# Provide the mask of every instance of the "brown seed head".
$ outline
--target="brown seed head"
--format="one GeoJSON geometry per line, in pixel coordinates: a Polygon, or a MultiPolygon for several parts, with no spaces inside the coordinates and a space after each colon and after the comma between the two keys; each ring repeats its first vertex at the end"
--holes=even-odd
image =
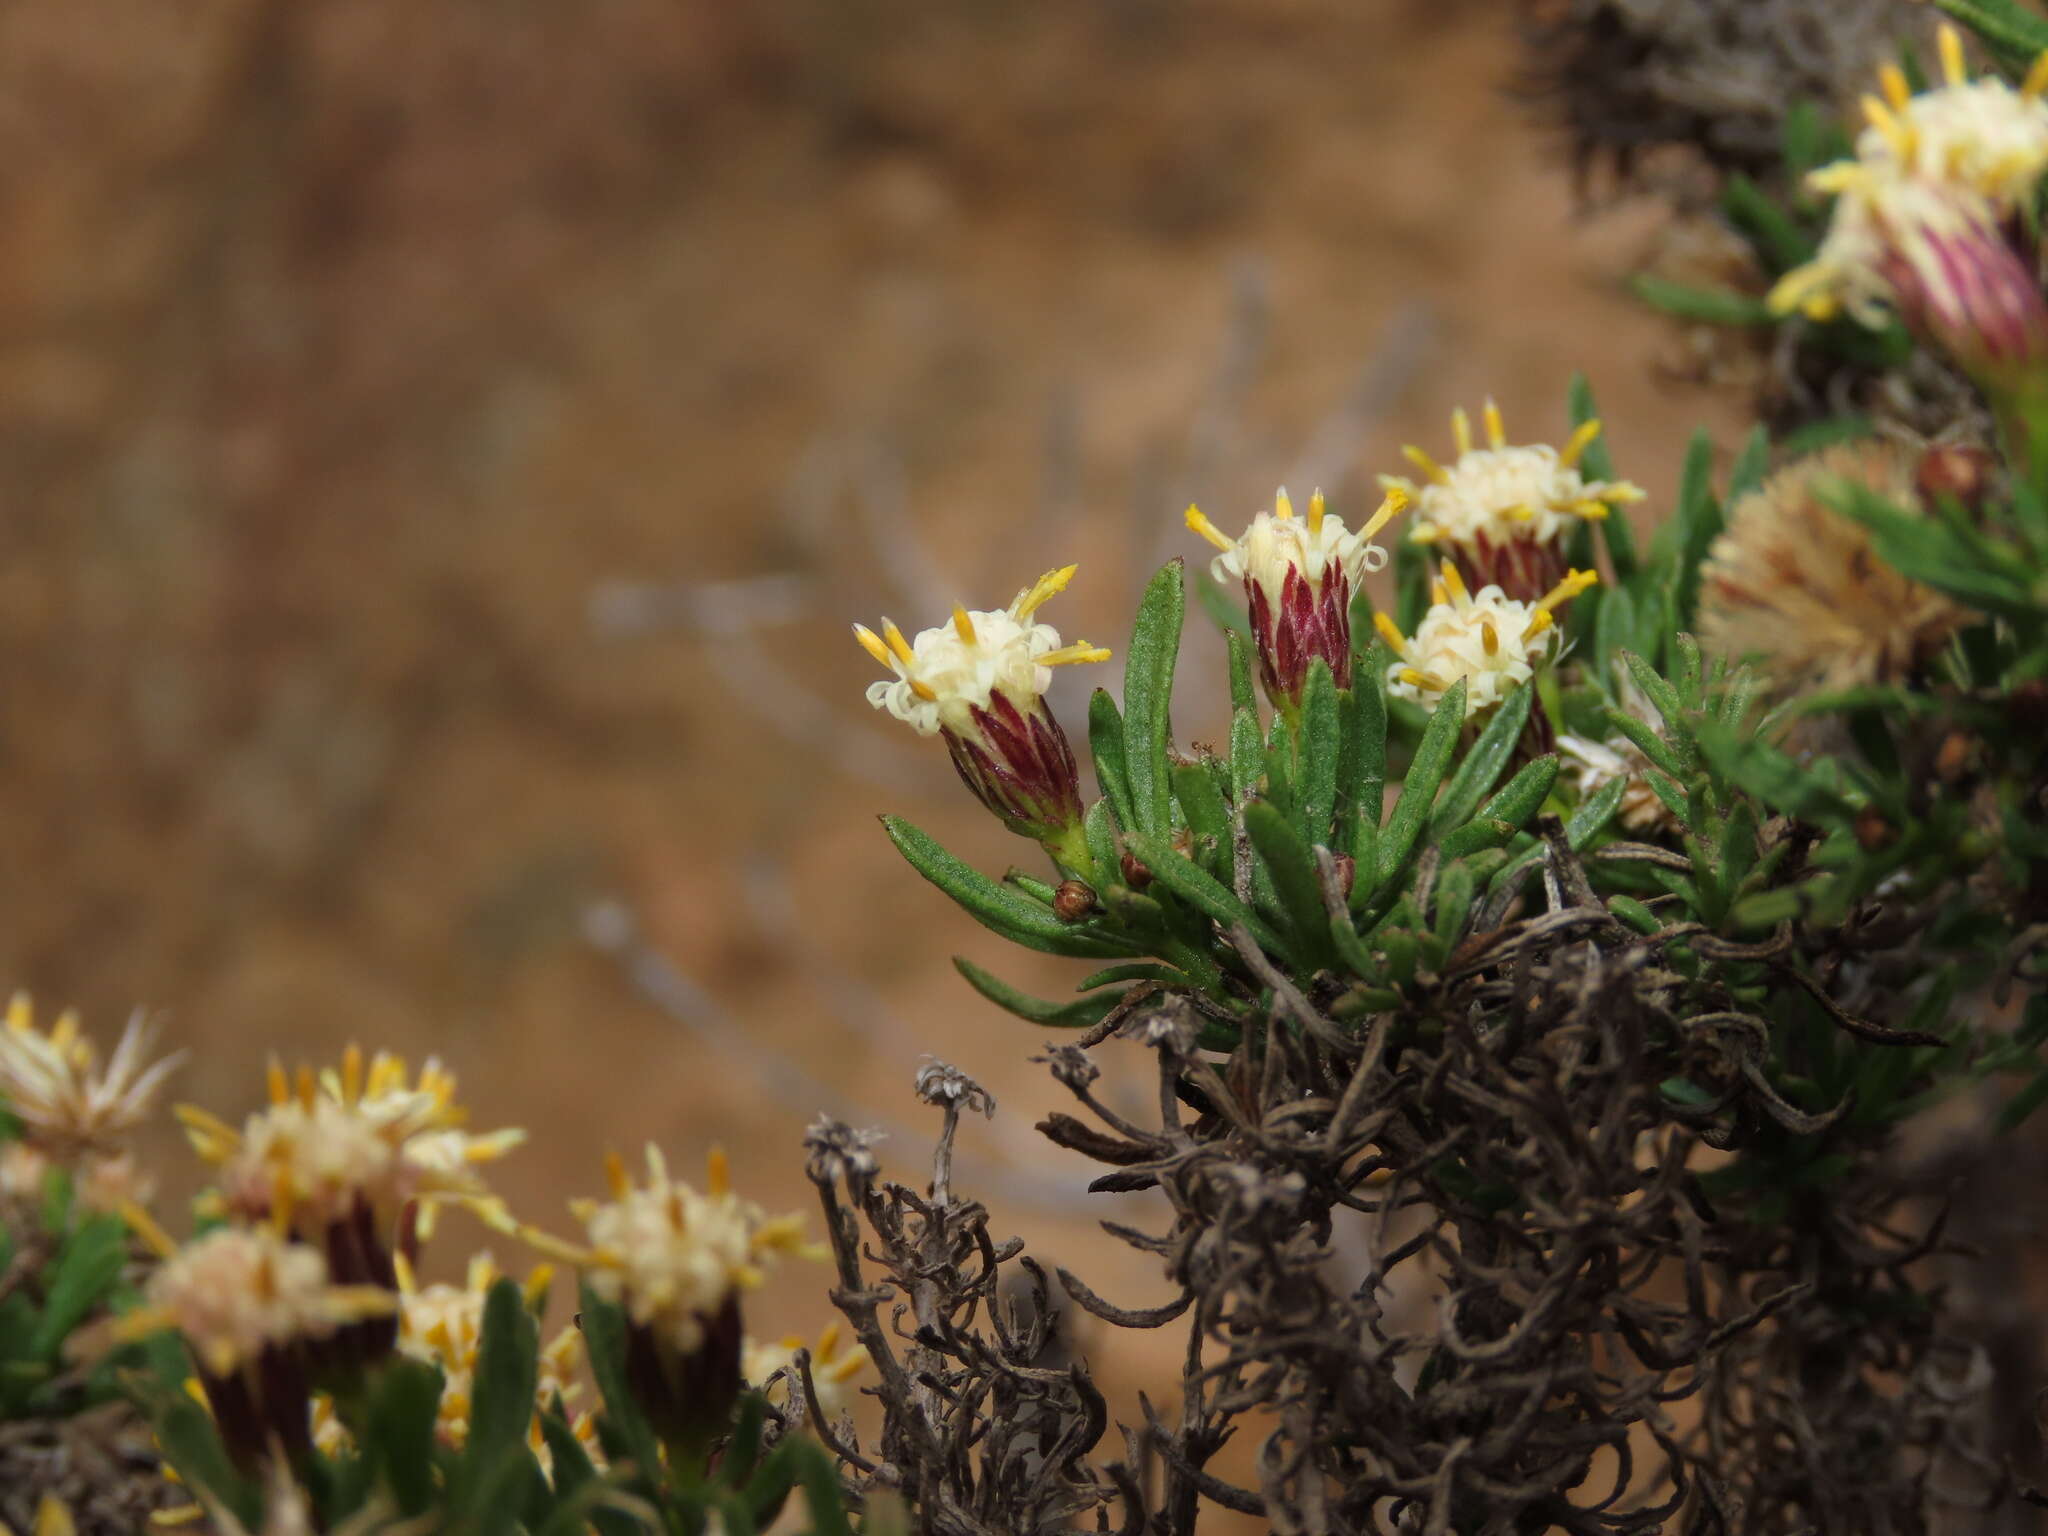
{"type": "Polygon", "coordinates": [[[1095,910],[1097,905],[1095,891],[1083,881],[1068,878],[1055,889],[1053,904],[1054,913],[1061,921],[1070,923],[1082,921],[1095,910]]]}

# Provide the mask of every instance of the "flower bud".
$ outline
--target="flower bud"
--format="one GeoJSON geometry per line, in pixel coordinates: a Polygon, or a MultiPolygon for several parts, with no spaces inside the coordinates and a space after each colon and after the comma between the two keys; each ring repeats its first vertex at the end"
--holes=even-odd
{"type": "Polygon", "coordinates": [[[922,631],[911,642],[887,619],[880,634],[856,624],[855,635],[872,656],[896,675],[870,686],[866,697],[924,735],[942,735],[961,779],[1010,830],[1041,841],[1070,843],[1083,818],[1077,769],[1069,741],[1044,698],[1056,666],[1107,659],[1111,652],[1083,641],[1064,646],[1056,629],[1033,620],[1036,609],[1067,586],[1076,566],[1046,573],[1002,611],[969,611],[956,606],[950,624],[922,631]]]}
{"type": "Polygon", "coordinates": [[[1194,506],[1185,513],[1186,524],[1221,551],[1210,566],[1218,582],[1240,581],[1247,599],[1262,686],[1277,708],[1298,709],[1312,660],[1323,659],[1340,687],[1348,687],[1351,673],[1350,606],[1360,577],[1385,565],[1386,553],[1369,538],[1408,505],[1407,492],[1392,489],[1362,530],[1349,532],[1340,517],[1327,513],[1320,490],[1311,497],[1306,519],[1297,519],[1285,489],[1278,491],[1273,512],[1259,512],[1241,538],[1229,540],[1194,506]]]}
{"type": "Polygon", "coordinates": [[[1097,909],[1096,891],[1084,882],[1074,878],[1061,882],[1054,891],[1053,910],[1059,920],[1069,923],[1081,922],[1097,909]]]}
{"type": "Polygon", "coordinates": [[[1601,520],[1645,493],[1626,481],[1587,481],[1577,466],[1602,426],[1596,419],[1580,424],[1561,450],[1546,444],[1509,445],[1499,409],[1488,399],[1482,412],[1488,446],[1475,447],[1468,417],[1462,409],[1452,412],[1451,425],[1458,456],[1448,465],[1440,464],[1420,448],[1410,445],[1402,451],[1423,474],[1421,483],[1383,475],[1382,484],[1413,496],[1417,511],[1411,537],[1456,560],[1478,590],[1496,586],[1507,598],[1533,603],[1568,576],[1565,541],[1582,520],[1601,520]]]}

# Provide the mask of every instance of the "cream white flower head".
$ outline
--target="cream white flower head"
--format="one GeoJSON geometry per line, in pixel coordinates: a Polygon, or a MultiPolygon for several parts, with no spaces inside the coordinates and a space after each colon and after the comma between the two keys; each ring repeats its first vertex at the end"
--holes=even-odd
{"type": "Polygon", "coordinates": [[[1084,642],[1063,645],[1057,629],[1034,620],[1037,609],[1067,586],[1078,567],[1070,566],[1047,573],[1000,611],[970,611],[956,605],[950,623],[923,631],[908,642],[894,623],[885,618],[880,634],[861,625],[853,626],[856,637],[871,656],[895,673],[893,680],[877,681],[866,691],[870,704],[904,721],[921,735],[932,735],[947,727],[963,734],[971,730],[973,711],[987,709],[995,693],[1005,694],[1021,713],[1030,714],[1049,685],[1055,666],[1109,659],[1110,651],[1084,642]]]}
{"type": "Polygon", "coordinates": [[[1953,258],[1934,249],[1936,242],[2001,242],[1999,226],[2029,204],[2048,164],[2048,54],[2042,54],[2018,90],[1996,77],[1969,78],[1959,33],[1945,25],[1939,34],[1943,84],[1916,96],[1897,65],[1880,71],[1882,94],[1863,99],[1867,127],[1857,140],[1855,157],[1817,169],[1807,179],[1816,190],[1837,196],[1829,229],[1814,259],[1780,278],[1768,300],[1779,313],[1799,309],[1819,321],[1845,311],[1865,325],[1881,325],[1899,296],[1890,272],[1903,266],[1914,282],[1939,290],[1954,283],[1953,258]]]}
{"type": "MultiPolygon", "coordinates": [[[[321,1339],[347,1323],[391,1313],[399,1298],[380,1287],[331,1285],[326,1260],[317,1249],[287,1240],[271,1227],[221,1227],[168,1254],[146,1282],[143,1305],[119,1319],[117,1337],[134,1338],[168,1328],[180,1332],[207,1373],[222,1378],[256,1361],[266,1349],[301,1339],[321,1339]]],[[[152,1235],[161,1252],[166,1245],[159,1232],[130,1213],[131,1224],[152,1235]]]]}
{"type": "Polygon", "coordinates": [[[1451,425],[1457,456],[1449,465],[1440,464],[1420,448],[1409,444],[1402,451],[1425,477],[1420,484],[1402,477],[1381,476],[1381,484],[1413,496],[1417,513],[1412,535],[1418,542],[1471,545],[1484,538],[1497,545],[1519,540],[1549,543],[1567,533],[1574,520],[1606,518],[1613,506],[1642,499],[1644,491],[1626,481],[1587,481],[1577,465],[1600,431],[1600,421],[1588,421],[1577,428],[1561,450],[1547,444],[1509,445],[1499,409],[1488,399],[1483,412],[1487,441],[1483,448],[1474,444],[1469,418],[1462,409],[1452,412],[1451,425]]]}
{"type": "Polygon", "coordinates": [[[81,1032],[75,1012],[61,1014],[45,1034],[36,1028],[30,998],[17,992],[0,1024],[0,1100],[23,1123],[29,1139],[60,1158],[91,1149],[111,1152],[118,1137],[145,1119],[164,1078],[183,1058],[183,1052],[146,1063],[153,1036],[139,1014],[129,1021],[111,1057],[102,1068],[92,1042],[81,1032]]]}
{"type": "Polygon", "coordinates": [[[1466,718],[1490,709],[1533,676],[1536,664],[1552,652],[1557,642],[1553,610],[1597,581],[1594,571],[1574,572],[1543,598],[1532,603],[1507,598],[1496,585],[1469,592],[1455,566],[1445,561],[1433,591],[1434,600],[1412,638],[1404,636],[1385,613],[1375,614],[1376,627],[1402,660],[1388,670],[1389,693],[1434,708],[1439,698],[1460,680],[1466,683],[1466,718]]]}
{"type": "MultiPolygon", "coordinates": [[[[1888,64],[1880,71],[1881,95],[1864,98],[1867,125],[1855,143],[1856,160],[1873,169],[1890,170],[1906,177],[1966,189],[1985,200],[2001,218],[2023,207],[2048,165],[2048,102],[2041,99],[2048,86],[2048,54],[2038,60],[2019,89],[1994,75],[1970,78],[1958,30],[1945,24],[1937,36],[1943,83],[1916,96],[1900,66],[1888,64]]],[[[1825,189],[1833,167],[1815,173],[1815,183],[1825,189]]]]}
{"type": "Polygon", "coordinates": [[[240,1131],[205,1110],[182,1104],[176,1110],[197,1153],[220,1166],[219,1183],[227,1210],[247,1217],[278,1212],[322,1224],[347,1217],[357,1200],[390,1218],[408,1201],[447,1198],[475,1202],[485,1195],[475,1166],[504,1155],[524,1139],[517,1128],[477,1136],[459,1129],[467,1114],[455,1100],[455,1079],[432,1059],[423,1065],[415,1084],[403,1059],[381,1052],[366,1064],[360,1049],[350,1046],[339,1072],[301,1069],[294,1080],[273,1060],[268,1074],[269,1105],[248,1117],[240,1131]]]}
{"type": "Polygon", "coordinates": [[[767,1264],[781,1254],[805,1251],[800,1215],[771,1218],[733,1192],[724,1155],[713,1152],[704,1193],[671,1178],[661,1153],[651,1145],[646,1150],[647,1182],[636,1187],[616,1155],[606,1163],[612,1200],[575,1202],[571,1208],[587,1228],[590,1251],[572,1255],[583,1267],[585,1280],[601,1299],[624,1306],[633,1322],[648,1327],[679,1352],[689,1354],[704,1341],[707,1323],[739,1292],[759,1287],[767,1264]]]}
{"type": "Polygon", "coordinates": [[[1256,582],[1276,608],[1280,605],[1288,573],[1298,571],[1314,591],[1320,591],[1328,572],[1335,568],[1354,586],[1362,575],[1385,567],[1387,552],[1370,540],[1374,535],[1409,504],[1407,491],[1390,490],[1367,523],[1357,531],[1348,530],[1341,517],[1328,512],[1320,489],[1311,494],[1306,518],[1297,517],[1285,487],[1277,491],[1273,510],[1257,512],[1244,533],[1234,540],[1223,534],[1198,508],[1190,506],[1185,515],[1186,525],[1220,550],[1209,567],[1217,582],[1256,582]]]}

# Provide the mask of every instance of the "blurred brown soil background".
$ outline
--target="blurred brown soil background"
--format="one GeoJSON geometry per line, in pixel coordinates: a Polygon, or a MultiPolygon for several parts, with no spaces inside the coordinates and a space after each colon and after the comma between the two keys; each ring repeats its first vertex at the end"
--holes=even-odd
{"type": "MultiPolygon", "coordinates": [[[[560,1227],[565,1197],[596,1187],[602,1151],[657,1139],[686,1167],[723,1142],[745,1187],[773,1206],[810,1205],[798,1141],[826,1091],[847,1116],[905,1128],[882,1147],[891,1171],[913,1177],[924,1135],[908,1079],[926,1049],[985,1078],[1002,1113],[967,1136],[965,1178],[1039,1248],[1128,1305],[1160,1299],[1161,1278],[1098,1233],[1082,1183],[1084,1167],[1028,1131],[1055,1093],[1028,1060],[1041,1036],[973,996],[945,962],[956,951],[1048,992],[1080,971],[1006,951],[897,861],[871,816],[901,810],[990,869],[1033,852],[978,813],[927,744],[868,712],[852,619],[937,622],[905,585],[992,607],[1046,566],[1084,561],[1053,622],[1120,648],[1137,588],[1167,552],[1204,553],[1177,523],[1190,497],[1229,525],[1306,470],[1354,515],[1404,439],[1443,448],[1448,407],[1495,393],[1518,440],[1560,435],[1569,372],[1592,374],[1622,470],[1664,500],[1692,424],[1732,437],[1731,406],[1657,382],[1673,335],[1619,291],[1651,220],[1580,212],[1553,146],[1506,91],[1517,61],[1508,6],[1440,0],[916,4],[908,0],[19,0],[0,9],[0,476],[0,843],[4,975],[109,1034],[141,1004],[192,1054],[175,1094],[237,1117],[259,1094],[265,1055],[330,1059],[346,1041],[440,1056],[460,1073],[479,1125],[532,1129],[500,1181],[526,1216],[560,1227]],[[709,1035],[662,1011],[588,935],[590,904],[611,900],[722,1015],[709,1035]]],[[[756,1329],[814,1331],[827,1314],[822,1271],[779,1281],[756,1329]]],[[[1207,638],[1183,667],[1182,731],[1203,736],[1224,690],[1207,638]]],[[[198,1182],[168,1130],[150,1144],[173,1202],[198,1182]]],[[[1121,1389],[1158,1372],[1123,1354],[1096,1364],[1121,1389]]],[[[471,1229],[451,1217],[436,1266],[453,1269],[471,1229]]]]}

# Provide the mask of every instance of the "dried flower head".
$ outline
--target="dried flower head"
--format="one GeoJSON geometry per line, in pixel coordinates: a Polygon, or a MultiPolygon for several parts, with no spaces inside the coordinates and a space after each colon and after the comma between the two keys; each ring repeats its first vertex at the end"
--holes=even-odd
{"type": "Polygon", "coordinates": [[[1360,578],[1385,566],[1387,555],[1370,538],[1408,505],[1408,491],[1392,488],[1361,530],[1348,531],[1340,517],[1328,513],[1320,489],[1311,495],[1306,518],[1297,518],[1285,488],[1278,490],[1272,512],[1258,512],[1243,535],[1230,540],[1193,505],[1185,512],[1186,525],[1220,550],[1210,567],[1217,582],[1240,581],[1247,597],[1262,683],[1276,706],[1298,706],[1312,660],[1322,658],[1341,687],[1349,685],[1351,661],[1349,607],[1360,578]]]}
{"type": "MultiPolygon", "coordinates": [[[[1600,741],[1562,732],[1555,743],[1582,802],[1617,780],[1625,781],[1618,812],[1621,823],[1631,831],[1673,833],[1682,830],[1677,818],[1652,787],[1645,773],[1652,766],[1636,744],[1617,732],[1600,741]]],[[[1661,725],[1654,709],[1623,667],[1615,666],[1618,706],[1653,730],[1661,725]]]]}
{"type": "Polygon", "coordinates": [[[1425,477],[1420,485],[1401,477],[1381,476],[1382,484],[1414,496],[1418,514],[1410,536],[1419,542],[1442,547],[1468,566],[1480,587],[1498,586],[1506,597],[1531,602],[1550,590],[1568,573],[1562,544],[1579,519],[1604,519],[1616,507],[1643,498],[1643,490],[1626,481],[1586,481],[1578,461],[1599,434],[1601,422],[1591,419],[1578,427],[1561,450],[1546,444],[1509,445],[1499,409],[1488,399],[1483,410],[1487,447],[1474,446],[1469,420],[1462,409],[1454,411],[1450,422],[1458,456],[1446,467],[1412,444],[1402,450],[1425,477]]]}
{"type": "Polygon", "coordinates": [[[1595,571],[1573,571],[1536,602],[1509,599],[1496,584],[1470,592],[1455,565],[1445,560],[1432,590],[1433,601],[1412,638],[1404,636],[1386,613],[1375,614],[1376,627],[1400,660],[1388,670],[1389,693],[1434,708],[1439,697],[1462,679],[1466,684],[1466,718],[1489,710],[1515,688],[1531,680],[1536,664],[1552,653],[1556,644],[1554,610],[1598,581],[1595,571]]]}
{"type": "Polygon", "coordinates": [[[1111,652],[1083,641],[1064,645],[1057,630],[1034,619],[1038,608],[1067,587],[1077,566],[1047,572],[1002,611],[970,611],[956,605],[949,624],[925,630],[910,641],[886,618],[880,634],[858,624],[853,631],[864,648],[896,676],[869,686],[867,698],[924,735],[942,734],[964,783],[1013,831],[1042,840],[1079,826],[1081,814],[1077,772],[1069,743],[1044,698],[1056,666],[1107,660],[1111,652]]]}
{"type": "Polygon", "coordinates": [[[69,1010],[58,1017],[46,1034],[35,1028],[31,999],[17,992],[0,1027],[0,1099],[22,1124],[27,1141],[60,1160],[72,1160],[90,1151],[117,1151],[119,1137],[146,1119],[163,1079],[183,1058],[183,1052],[145,1063],[155,1033],[138,1014],[131,1018],[104,1069],[91,1042],[80,1030],[77,1015],[69,1010]]]}
{"type": "Polygon", "coordinates": [[[1867,531],[1826,499],[1831,486],[1847,481],[1876,492],[1898,509],[1919,512],[1915,467],[1909,454],[1885,442],[1869,440],[1831,447],[1781,468],[1733,506],[1703,568],[1699,615],[1700,639],[1709,649],[1734,658],[1755,655],[1764,673],[1781,691],[1830,690],[1898,680],[1964,624],[1968,614],[1949,598],[1887,566],[1877,555],[1867,531]]]}
{"type": "MultiPolygon", "coordinates": [[[[848,1342],[839,1323],[827,1325],[810,1351],[812,1376],[819,1406],[829,1423],[837,1420],[852,1408],[856,1395],[855,1380],[873,1364],[866,1347],[848,1342]]],[[[799,1418],[804,1405],[801,1385],[793,1368],[796,1352],[808,1346],[802,1338],[792,1334],[773,1344],[748,1339],[743,1346],[741,1372],[746,1384],[767,1394],[772,1402],[786,1409],[797,1409],[799,1418]]]]}

